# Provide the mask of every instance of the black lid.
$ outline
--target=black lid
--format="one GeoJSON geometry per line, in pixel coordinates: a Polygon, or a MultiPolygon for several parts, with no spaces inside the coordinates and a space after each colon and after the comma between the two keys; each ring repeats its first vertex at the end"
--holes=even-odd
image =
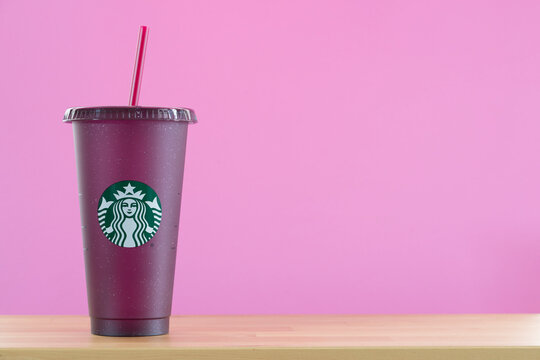
{"type": "Polygon", "coordinates": [[[85,120],[128,120],[139,119],[150,120],[173,121],[178,121],[192,123],[196,123],[197,119],[194,110],[187,108],[170,108],[150,107],[128,106],[109,106],[105,107],[79,107],[67,109],[64,115],[63,121],[67,122],[85,120]]]}

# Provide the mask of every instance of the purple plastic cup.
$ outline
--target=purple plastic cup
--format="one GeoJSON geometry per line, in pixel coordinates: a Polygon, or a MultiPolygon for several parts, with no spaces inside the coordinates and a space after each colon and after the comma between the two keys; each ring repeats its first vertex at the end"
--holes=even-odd
{"type": "Polygon", "coordinates": [[[74,134],[88,301],[92,334],[114,336],[141,336],[168,334],[171,310],[186,143],[188,125],[197,121],[192,109],[179,108],[122,107],[69,108],[64,115],[64,122],[72,123],[74,134]]]}

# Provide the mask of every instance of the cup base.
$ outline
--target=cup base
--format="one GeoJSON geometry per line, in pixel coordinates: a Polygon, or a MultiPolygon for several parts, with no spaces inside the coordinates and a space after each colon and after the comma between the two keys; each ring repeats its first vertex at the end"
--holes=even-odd
{"type": "Polygon", "coordinates": [[[169,333],[169,317],[165,318],[147,319],[113,319],[91,318],[91,333],[95,335],[107,336],[124,337],[149,336],[162,335],[169,333]]]}

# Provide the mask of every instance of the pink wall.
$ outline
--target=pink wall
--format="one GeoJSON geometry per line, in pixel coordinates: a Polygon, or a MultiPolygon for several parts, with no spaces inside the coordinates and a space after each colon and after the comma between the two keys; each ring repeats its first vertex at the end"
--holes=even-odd
{"type": "Polygon", "coordinates": [[[137,1],[1,1],[0,6],[0,101],[4,105],[0,147],[1,176],[0,313],[56,314],[87,313],[72,130],[60,121],[67,106],[127,105],[138,27],[144,23],[151,28],[140,104],[195,107],[201,123],[190,128],[173,312],[183,314],[244,313],[451,313],[540,312],[540,105],[540,3],[536,1],[137,1]]]}

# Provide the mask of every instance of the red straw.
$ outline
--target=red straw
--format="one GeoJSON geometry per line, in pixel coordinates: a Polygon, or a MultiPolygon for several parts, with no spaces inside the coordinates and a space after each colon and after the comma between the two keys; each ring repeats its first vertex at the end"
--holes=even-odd
{"type": "Polygon", "coordinates": [[[137,106],[138,102],[141,84],[142,80],[142,76],[145,54],[148,35],[148,28],[145,26],[141,26],[139,35],[137,51],[135,64],[132,81],[131,91],[130,98],[130,102],[129,102],[131,106],[137,106]]]}

